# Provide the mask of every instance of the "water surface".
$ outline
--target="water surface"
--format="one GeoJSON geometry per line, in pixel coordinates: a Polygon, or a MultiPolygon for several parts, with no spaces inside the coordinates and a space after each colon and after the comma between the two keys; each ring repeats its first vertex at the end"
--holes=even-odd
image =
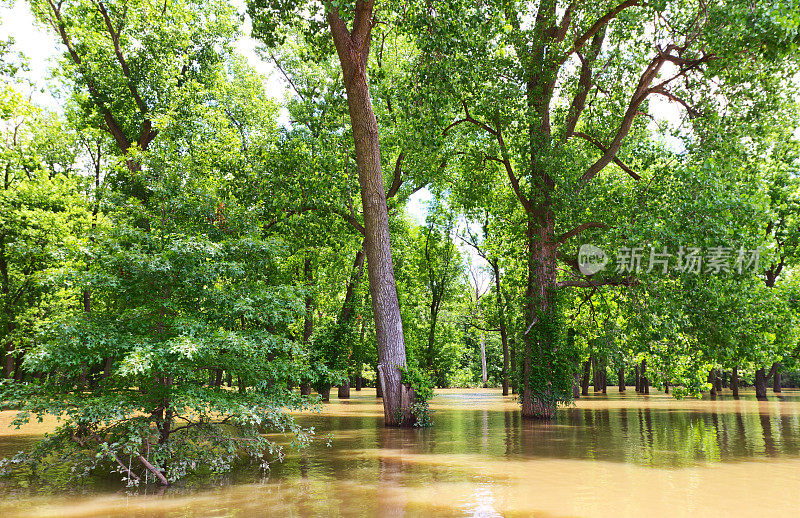
{"type": "MultiPolygon", "coordinates": [[[[76,491],[72,494],[39,494],[29,491],[3,489],[1,516],[156,516],[395,516],[621,516],[636,512],[646,516],[689,516],[701,513],[734,516],[797,516],[800,509],[800,394],[791,391],[765,402],[749,397],[677,401],[666,395],[639,396],[632,392],[584,397],[573,407],[560,410],[556,421],[549,423],[521,420],[516,402],[494,390],[440,390],[432,403],[434,427],[426,429],[387,429],[382,426],[382,408],[373,391],[363,390],[348,401],[333,400],[320,414],[303,414],[297,417],[302,424],[315,427],[317,439],[309,449],[292,453],[263,477],[244,469],[217,487],[180,486],[132,493],[123,489],[76,491]]],[[[0,456],[19,450],[53,425],[47,422],[17,432],[0,428],[0,456]]],[[[0,426],[5,428],[11,413],[0,413],[0,426]]]]}

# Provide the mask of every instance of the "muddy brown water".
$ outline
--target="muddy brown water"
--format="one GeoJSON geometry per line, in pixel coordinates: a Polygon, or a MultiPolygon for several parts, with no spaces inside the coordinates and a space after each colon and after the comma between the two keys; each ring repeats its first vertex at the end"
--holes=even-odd
{"type": "MultiPolygon", "coordinates": [[[[299,414],[298,421],[316,429],[316,442],[304,451],[290,453],[266,475],[239,472],[222,484],[211,486],[178,485],[165,490],[112,488],[70,491],[0,489],[0,517],[89,517],[112,516],[162,517],[285,516],[630,516],[787,516],[800,516],[800,392],[786,390],[782,396],[759,402],[750,394],[736,400],[724,395],[714,400],[675,400],[660,393],[642,397],[632,392],[584,397],[574,407],[562,409],[553,423],[521,420],[516,402],[494,390],[450,390],[438,391],[432,403],[434,427],[426,429],[401,430],[382,427],[382,408],[373,391],[352,392],[352,400],[331,402],[318,414],[299,414]]],[[[0,457],[26,447],[53,426],[52,420],[16,431],[6,427],[13,413],[0,412],[0,457]]]]}

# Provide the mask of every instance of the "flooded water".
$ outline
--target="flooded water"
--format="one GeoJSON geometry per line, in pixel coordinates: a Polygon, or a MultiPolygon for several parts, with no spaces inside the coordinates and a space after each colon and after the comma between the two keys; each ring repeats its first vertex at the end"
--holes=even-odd
{"type": "MultiPolygon", "coordinates": [[[[348,401],[333,400],[320,414],[299,415],[302,424],[315,427],[317,439],[309,449],[292,453],[265,477],[240,472],[224,485],[208,488],[177,486],[149,494],[115,491],[57,494],[2,490],[0,517],[58,516],[220,517],[225,516],[627,516],[693,516],[699,513],[716,516],[798,516],[800,512],[800,393],[787,390],[782,397],[760,402],[752,397],[678,401],[663,395],[639,396],[633,393],[590,396],[559,412],[557,421],[546,423],[521,420],[516,401],[493,390],[440,390],[432,402],[434,427],[426,429],[401,430],[382,427],[382,408],[373,391],[364,390],[348,401]]],[[[0,429],[0,456],[15,452],[53,425],[47,422],[18,432],[0,429]]],[[[11,413],[0,413],[0,426],[5,427],[11,413]]]]}

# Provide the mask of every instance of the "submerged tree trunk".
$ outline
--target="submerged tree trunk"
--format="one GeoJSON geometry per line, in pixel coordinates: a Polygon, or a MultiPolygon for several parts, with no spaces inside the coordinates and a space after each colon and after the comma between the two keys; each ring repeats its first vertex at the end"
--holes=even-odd
{"type": "Polygon", "coordinates": [[[640,393],[641,393],[641,378],[639,369],[639,365],[637,364],[638,365],[634,365],[634,374],[635,380],[634,384],[635,388],[635,392],[640,393]]]}
{"type": "Polygon", "coordinates": [[[319,386],[318,393],[321,397],[322,402],[328,402],[330,401],[330,397],[331,385],[325,385],[319,386]]]}
{"type": "Polygon", "coordinates": [[[756,397],[760,399],[765,399],[767,391],[767,384],[772,376],[776,374],[778,367],[777,363],[774,362],[768,374],[763,368],[756,370],[755,383],[756,397]]]}
{"type": "Polygon", "coordinates": [[[624,366],[623,366],[619,368],[618,373],[618,388],[619,392],[625,392],[626,390],[625,379],[625,370],[624,366]]]}
{"type": "Polygon", "coordinates": [[[580,367],[579,363],[575,368],[574,380],[573,385],[573,399],[579,399],[581,395],[581,384],[580,367]]]}
{"type": "Polygon", "coordinates": [[[647,363],[644,358],[641,362],[640,380],[641,386],[641,392],[645,394],[649,394],[649,380],[646,375],[647,363]]]}
{"type": "Polygon", "coordinates": [[[760,399],[765,399],[767,390],[766,386],[767,382],[767,379],[764,368],[756,369],[754,384],[756,393],[756,397],[760,399]]]}
{"type": "Polygon", "coordinates": [[[537,379],[537,373],[551,373],[552,366],[550,359],[556,345],[556,313],[555,302],[556,280],[556,245],[554,235],[554,214],[548,210],[540,219],[529,213],[526,234],[529,247],[528,254],[528,274],[526,294],[526,330],[524,338],[522,393],[522,416],[526,418],[552,419],[556,412],[556,404],[553,397],[551,380],[537,379]]]}
{"type": "Polygon", "coordinates": [[[739,397],[739,385],[738,366],[734,366],[732,371],[730,385],[732,393],[734,397],[739,397]]]}
{"type": "Polygon", "coordinates": [[[337,395],[338,399],[350,399],[350,385],[349,381],[344,381],[338,388],[338,393],[337,395]]]}
{"type": "Polygon", "coordinates": [[[589,392],[590,377],[591,371],[591,356],[589,360],[588,358],[583,364],[583,371],[581,379],[581,396],[588,396],[589,392]]]}
{"type": "Polygon", "coordinates": [[[518,390],[517,371],[517,367],[515,345],[515,341],[513,336],[509,338],[509,352],[511,367],[511,374],[510,378],[511,390],[511,394],[517,394],[518,390]]]}
{"type": "Polygon", "coordinates": [[[369,58],[374,0],[357,2],[352,31],[348,29],[337,8],[326,6],[326,13],[329,26],[342,69],[353,136],[362,202],[367,266],[375,325],[378,356],[379,383],[383,383],[385,425],[390,426],[409,426],[414,423],[409,400],[403,396],[400,368],[406,367],[406,355],[402,324],[393,268],[385,190],[382,176],[378,126],[371,101],[366,71],[369,58]]]}
{"type": "Polygon", "coordinates": [[[486,352],[486,348],[485,337],[483,333],[481,333],[480,344],[481,359],[482,373],[482,379],[483,387],[487,389],[488,373],[487,369],[486,352]]]}

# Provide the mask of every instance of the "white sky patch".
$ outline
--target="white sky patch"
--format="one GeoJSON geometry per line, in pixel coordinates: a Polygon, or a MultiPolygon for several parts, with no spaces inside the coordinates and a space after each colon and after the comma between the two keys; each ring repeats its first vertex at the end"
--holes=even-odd
{"type": "Polygon", "coordinates": [[[11,37],[15,41],[10,52],[23,54],[27,59],[27,64],[31,70],[24,72],[19,72],[19,76],[32,82],[36,90],[30,93],[33,101],[50,109],[58,109],[61,103],[50,93],[51,86],[48,80],[51,75],[50,70],[55,64],[55,59],[61,50],[56,44],[55,35],[43,27],[36,24],[28,4],[22,1],[17,1],[10,5],[6,4],[0,5],[0,39],[5,40],[11,37]]]}

